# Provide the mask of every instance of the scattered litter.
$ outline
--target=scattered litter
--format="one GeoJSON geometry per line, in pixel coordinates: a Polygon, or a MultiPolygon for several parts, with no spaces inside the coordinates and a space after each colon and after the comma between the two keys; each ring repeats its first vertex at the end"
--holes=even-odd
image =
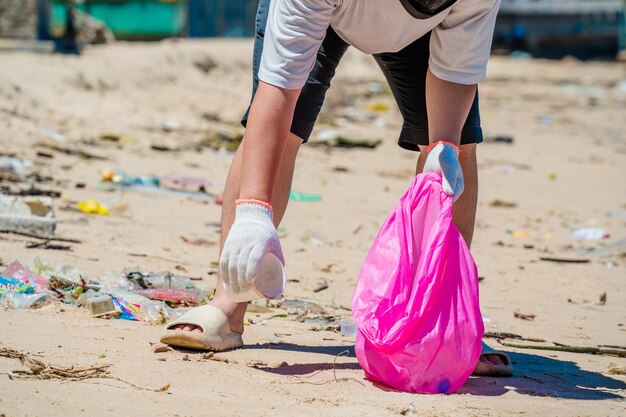
{"type": "Polygon", "coordinates": [[[553,181],[557,180],[558,176],[557,173],[553,172],[550,172],[548,176],[548,180],[553,181]]]}
{"type": "Polygon", "coordinates": [[[110,212],[109,207],[100,202],[96,200],[91,199],[78,203],[75,207],[79,210],[86,214],[109,215],[110,212]]]}
{"type": "Polygon", "coordinates": [[[386,102],[380,101],[375,101],[368,103],[365,105],[365,109],[370,112],[374,112],[383,113],[388,111],[389,110],[389,106],[386,102]]]}
{"type": "Polygon", "coordinates": [[[536,317],[536,315],[532,313],[523,313],[516,311],[514,313],[514,317],[517,318],[531,321],[535,319],[536,317]]]}
{"type": "Polygon", "coordinates": [[[614,363],[610,363],[608,369],[608,373],[614,375],[626,375],[626,366],[618,366],[614,363]]]}
{"type": "Polygon", "coordinates": [[[315,293],[321,292],[322,291],[328,289],[328,283],[326,279],[322,279],[322,280],[312,291],[315,293]]]}
{"type": "Polygon", "coordinates": [[[155,289],[137,290],[136,293],[144,296],[152,300],[159,300],[167,302],[174,305],[197,305],[201,296],[198,290],[194,289],[194,290],[171,288],[161,288],[159,289],[155,289]]]}
{"type": "Polygon", "coordinates": [[[22,173],[32,168],[34,164],[32,161],[20,159],[15,157],[0,156],[0,171],[16,173],[17,174],[22,173]]]}
{"type": "Polygon", "coordinates": [[[216,242],[201,238],[195,238],[195,239],[184,237],[186,236],[181,236],[181,240],[186,243],[196,246],[211,246],[216,245],[216,242]]]}
{"type": "Polygon", "coordinates": [[[93,317],[98,317],[109,314],[113,314],[119,312],[111,296],[104,294],[100,295],[96,295],[92,297],[87,300],[86,305],[93,317]]]}
{"type": "Polygon", "coordinates": [[[317,140],[309,142],[309,146],[317,147],[338,148],[359,148],[374,149],[383,141],[379,139],[372,139],[358,138],[339,135],[337,132],[330,130],[324,130],[319,132],[316,136],[317,140]]]}
{"type": "Polygon", "coordinates": [[[135,142],[136,141],[132,138],[128,136],[116,133],[106,132],[108,133],[103,133],[100,135],[100,139],[106,141],[112,142],[120,144],[131,144],[135,142]]]}
{"type": "Polygon", "coordinates": [[[220,151],[235,152],[238,148],[243,138],[243,129],[236,128],[238,129],[224,130],[210,130],[206,132],[205,137],[195,146],[200,149],[206,147],[213,149],[215,151],[220,151]]]}
{"type": "Polygon", "coordinates": [[[587,240],[599,240],[608,238],[611,236],[602,228],[576,228],[571,231],[571,235],[574,239],[587,240]]]}
{"type": "Polygon", "coordinates": [[[171,194],[181,196],[186,196],[203,200],[215,200],[215,195],[209,194],[208,190],[213,186],[213,183],[203,178],[193,177],[161,176],[147,175],[143,176],[139,175],[132,175],[120,170],[104,170],[101,176],[101,182],[98,187],[103,190],[111,191],[120,189],[156,193],[171,194]]]}
{"type": "Polygon", "coordinates": [[[316,234],[312,231],[308,230],[309,231],[305,231],[300,237],[299,240],[304,243],[308,244],[308,245],[317,247],[318,246],[322,246],[326,244],[326,242],[316,234]]]}
{"type": "Polygon", "coordinates": [[[521,340],[525,341],[529,341],[541,343],[547,342],[543,339],[534,338],[530,338],[524,337],[520,335],[512,333],[500,332],[488,332],[490,331],[484,333],[484,338],[507,339],[521,340]]]}
{"type": "Polygon", "coordinates": [[[295,299],[293,300],[286,300],[281,303],[280,307],[288,310],[301,311],[299,312],[306,311],[310,313],[321,314],[325,312],[325,309],[321,306],[313,302],[305,300],[299,300],[295,299]]]}
{"type": "Polygon", "coordinates": [[[37,292],[44,292],[48,291],[48,280],[32,272],[17,261],[15,261],[8,265],[1,275],[15,279],[19,280],[30,285],[35,288],[37,292]]]}
{"type": "Polygon", "coordinates": [[[48,197],[26,197],[6,196],[0,194],[0,231],[5,232],[11,232],[30,236],[47,238],[53,236],[56,227],[57,221],[55,217],[53,200],[48,197]]]}
{"type": "Polygon", "coordinates": [[[268,344],[273,345],[279,345],[284,343],[280,338],[276,337],[272,337],[268,338],[268,344]]]}
{"type": "Polygon", "coordinates": [[[544,115],[545,116],[540,116],[537,120],[539,124],[547,126],[553,125],[554,123],[554,119],[552,116],[548,116],[544,115]]]}
{"type": "Polygon", "coordinates": [[[342,336],[344,336],[354,338],[356,337],[358,330],[357,326],[353,319],[350,317],[347,318],[345,317],[340,320],[340,332],[342,336]]]}
{"type": "Polygon", "coordinates": [[[59,250],[70,251],[71,247],[66,245],[62,245],[51,243],[51,240],[48,239],[42,242],[31,242],[26,244],[25,247],[29,249],[35,249],[33,248],[40,249],[55,250],[59,250]]]}
{"type": "Polygon", "coordinates": [[[28,263],[26,267],[33,273],[44,278],[44,279],[49,280],[54,277],[58,280],[60,278],[71,284],[79,284],[83,281],[82,276],[87,276],[74,267],[62,263],[52,264],[38,257],[33,257],[28,263]]]}
{"type": "Polygon", "coordinates": [[[314,202],[321,201],[322,197],[321,195],[317,194],[308,194],[292,191],[291,190],[289,197],[290,200],[297,201],[314,202]]]}
{"type": "Polygon", "coordinates": [[[181,124],[178,120],[174,119],[165,118],[157,121],[157,125],[159,129],[163,130],[165,132],[172,132],[177,131],[181,129],[181,124]]]}
{"type": "Polygon", "coordinates": [[[607,294],[608,293],[604,292],[599,296],[599,301],[598,305],[605,305],[607,301],[607,294]]]}
{"type": "Polygon", "coordinates": [[[500,143],[511,144],[515,141],[511,135],[507,135],[501,134],[502,135],[490,136],[485,137],[484,141],[487,143],[500,143]]]}
{"type": "Polygon", "coordinates": [[[46,149],[54,151],[68,155],[77,156],[85,159],[102,160],[107,160],[107,158],[103,156],[97,155],[84,151],[77,149],[66,147],[60,146],[60,145],[43,142],[39,142],[36,146],[42,147],[46,149]]]}
{"type": "Polygon", "coordinates": [[[0,276],[0,294],[5,294],[9,292],[18,293],[31,293],[34,291],[34,287],[30,283],[26,283],[18,279],[0,276]]]}
{"type": "Polygon", "coordinates": [[[41,135],[60,143],[65,143],[66,141],[66,137],[62,134],[49,128],[45,127],[40,127],[38,130],[41,135]]]}
{"type": "Polygon", "coordinates": [[[319,268],[320,271],[330,273],[341,273],[345,272],[345,269],[339,265],[335,263],[331,263],[321,268],[319,268]]]}
{"type": "Polygon", "coordinates": [[[540,260],[545,261],[560,263],[589,263],[591,259],[585,258],[572,258],[552,257],[540,257],[540,260]]]}
{"type": "Polygon", "coordinates": [[[170,145],[162,143],[154,143],[149,147],[153,150],[164,152],[178,152],[182,150],[183,149],[175,145],[170,145]]]}
{"type": "Polygon", "coordinates": [[[517,207],[517,203],[513,202],[506,201],[498,199],[494,199],[496,200],[492,200],[489,204],[490,207],[505,208],[513,208],[517,207]]]}
{"type": "Polygon", "coordinates": [[[553,238],[553,235],[551,233],[531,234],[525,231],[521,230],[506,230],[506,233],[516,238],[529,238],[539,240],[548,240],[553,238]]]}
{"type": "Polygon", "coordinates": [[[26,293],[11,292],[7,292],[0,295],[0,300],[3,307],[9,309],[21,310],[23,309],[38,308],[55,300],[49,293],[34,293],[30,294],[26,293]]]}

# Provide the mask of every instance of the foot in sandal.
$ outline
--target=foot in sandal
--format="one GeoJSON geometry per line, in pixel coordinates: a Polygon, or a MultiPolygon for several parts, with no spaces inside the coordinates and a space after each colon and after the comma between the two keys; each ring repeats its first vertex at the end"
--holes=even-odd
{"type": "Polygon", "coordinates": [[[512,375],[512,367],[510,359],[506,353],[492,349],[483,342],[483,347],[482,352],[473,374],[480,376],[487,376],[504,377],[512,375]]]}
{"type": "Polygon", "coordinates": [[[242,337],[244,316],[247,303],[236,303],[229,300],[221,290],[209,305],[202,306],[191,309],[167,326],[161,336],[161,342],[174,346],[203,350],[219,351],[241,347],[243,343],[242,337]]]}

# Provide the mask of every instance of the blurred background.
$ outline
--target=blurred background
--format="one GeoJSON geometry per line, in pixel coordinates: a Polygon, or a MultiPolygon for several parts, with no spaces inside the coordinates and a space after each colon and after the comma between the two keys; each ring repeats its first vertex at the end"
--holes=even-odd
{"type": "MultiPolygon", "coordinates": [[[[67,38],[75,37],[79,43],[101,43],[116,40],[159,40],[170,37],[249,37],[254,35],[254,22],[257,1],[251,0],[0,0],[0,37],[18,39],[36,39],[44,41],[54,40],[58,51],[67,49],[67,38]]],[[[582,59],[615,58],[626,46],[626,27],[624,15],[625,0],[503,0],[495,31],[493,48],[496,53],[524,52],[539,57],[558,59],[568,54],[582,59]]]]}

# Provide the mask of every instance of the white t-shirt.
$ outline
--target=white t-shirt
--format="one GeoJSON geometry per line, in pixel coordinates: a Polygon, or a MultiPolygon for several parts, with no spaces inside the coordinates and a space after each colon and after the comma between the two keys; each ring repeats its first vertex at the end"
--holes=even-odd
{"type": "Polygon", "coordinates": [[[495,22],[500,0],[459,0],[449,8],[431,18],[422,20],[412,17],[404,8],[399,0],[271,0],[259,73],[260,80],[285,89],[299,89],[304,85],[315,62],[317,53],[329,25],[347,43],[368,54],[399,51],[424,35],[431,30],[429,68],[438,78],[461,84],[474,84],[485,79],[495,22]]]}

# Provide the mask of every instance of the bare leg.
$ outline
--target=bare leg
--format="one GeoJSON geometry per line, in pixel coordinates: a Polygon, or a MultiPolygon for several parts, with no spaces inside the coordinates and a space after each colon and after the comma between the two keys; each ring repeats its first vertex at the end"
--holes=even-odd
{"type": "MultiPolygon", "coordinates": [[[[273,217],[274,223],[277,228],[286,210],[294,171],[296,158],[302,139],[290,133],[281,161],[271,203],[273,207],[273,217]]],[[[220,253],[229,231],[234,221],[235,213],[235,201],[239,196],[242,162],[242,146],[240,146],[235,155],[230,167],[226,182],[222,207],[220,253]]],[[[223,289],[222,280],[218,273],[216,292],[211,304],[221,309],[229,319],[231,330],[235,332],[243,333],[243,321],[248,303],[237,303],[230,300],[223,289]]],[[[201,332],[199,327],[188,325],[179,325],[178,329],[201,332]]]]}

